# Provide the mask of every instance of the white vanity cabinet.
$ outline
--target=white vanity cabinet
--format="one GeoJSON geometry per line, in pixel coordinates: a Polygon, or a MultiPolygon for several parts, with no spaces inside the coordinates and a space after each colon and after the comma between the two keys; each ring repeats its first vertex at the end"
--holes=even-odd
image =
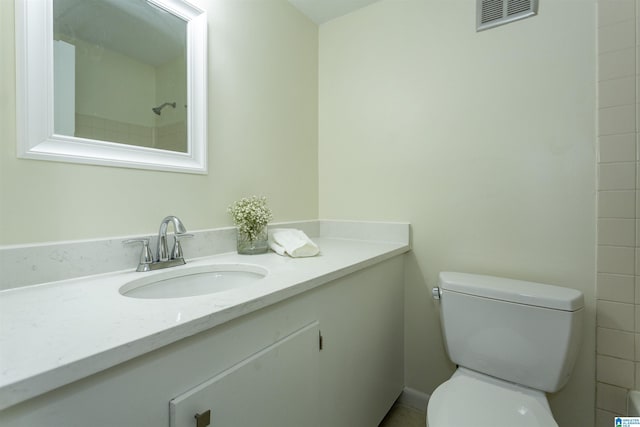
{"type": "Polygon", "coordinates": [[[317,299],[320,309],[319,317],[324,348],[320,353],[320,427],[368,427],[377,426],[400,394],[404,385],[404,288],[403,257],[396,257],[336,281],[318,290],[317,299]]]}
{"type": "Polygon", "coordinates": [[[208,421],[212,426],[221,427],[248,426],[318,426],[318,343],[319,331],[318,322],[314,322],[282,339],[170,401],[170,427],[193,427],[195,419],[206,416],[207,420],[200,423],[204,426],[208,421]]]}
{"type": "MultiPolygon", "coordinates": [[[[210,427],[375,427],[403,389],[403,256],[396,256],[311,289],[272,305],[254,311],[249,301],[243,306],[247,313],[215,327],[6,409],[0,413],[0,425],[4,427],[138,427],[197,427],[195,415],[210,411],[210,427]]],[[[154,300],[137,300],[141,310],[153,306],[154,300]]]]}

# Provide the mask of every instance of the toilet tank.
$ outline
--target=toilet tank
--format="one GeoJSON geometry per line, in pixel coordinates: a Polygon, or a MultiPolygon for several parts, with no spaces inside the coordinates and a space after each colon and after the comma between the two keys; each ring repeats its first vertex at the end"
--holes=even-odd
{"type": "Polygon", "coordinates": [[[582,333],[584,307],[583,294],[574,289],[496,277],[461,273],[441,272],[439,278],[442,328],[446,347],[450,359],[460,366],[511,382],[547,392],[555,392],[566,384],[571,374],[577,355],[582,333]]]}

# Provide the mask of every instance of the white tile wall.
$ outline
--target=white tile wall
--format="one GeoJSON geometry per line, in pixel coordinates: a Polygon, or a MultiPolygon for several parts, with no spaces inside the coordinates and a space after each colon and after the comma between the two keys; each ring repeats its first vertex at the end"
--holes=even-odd
{"type": "Polygon", "coordinates": [[[633,276],[606,274],[598,274],[597,280],[598,280],[597,298],[603,300],[618,302],[628,302],[634,300],[635,286],[635,282],[633,276]]]}
{"type": "Polygon", "coordinates": [[[601,81],[599,83],[599,91],[600,95],[598,102],[599,107],[602,108],[612,107],[626,104],[631,105],[636,103],[636,95],[635,90],[636,80],[636,76],[629,76],[625,77],[601,81]]]}
{"type": "Polygon", "coordinates": [[[617,23],[627,21],[632,17],[635,16],[635,0],[617,0],[615,1],[604,1],[600,2],[598,12],[598,25],[600,27],[617,23]]]}
{"type": "Polygon", "coordinates": [[[635,271],[635,248],[612,246],[607,246],[599,245],[598,250],[598,258],[597,263],[598,273],[608,273],[629,275],[633,276],[635,271]]]}
{"type": "Polygon", "coordinates": [[[597,378],[599,382],[628,389],[632,389],[634,385],[634,375],[635,369],[633,361],[606,356],[598,355],[597,360],[597,378]]]}
{"type": "Polygon", "coordinates": [[[603,327],[615,329],[630,332],[635,332],[635,315],[634,304],[606,301],[602,300],[598,302],[597,309],[597,325],[603,327]]]}
{"type": "Polygon", "coordinates": [[[635,219],[602,218],[598,220],[598,242],[602,245],[610,245],[630,247],[635,247],[636,237],[635,233],[636,221],[635,219]]]}
{"type": "Polygon", "coordinates": [[[600,218],[622,218],[635,219],[636,205],[636,195],[634,190],[628,190],[624,191],[600,191],[598,201],[598,210],[600,218]]]}
{"type": "MultiPolygon", "coordinates": [[[[616,414],[624,413],[626,410],[626,398],[627,390],[623,388],[602,383],[598,383],[596,394],[597,398],[597,405],[598,407],[616,414]]],[[[608,418],[605,423],[610,426],[614,424],[610,423],[612,418],[608,418]]],[[[614,415],[607,415],[608,417],[612,417],[614,415]]]]}
{"type": "Polygon", "coordinates": [[[605,80],[629,76],[635,76],[636,59],[635,58],[636,49],[634,47],[603,53],[601,52],[598,59],[598,74],[600,81],[605,80]]]}
{"type": "Polygon", "coordinates": [[[629,389],[640,389],[640,176],[637,172],[640,158],[640,135],[637,130],[640,123],[640,16],[640,0],[598,0],[598,7],[598,193],[597,332],[597,375],[596,426],[611,426],[614,416],[626,415],[626,397],[629,389]]]}
{"type": "Polygon", "coordinates": [[[599,327],[597,330],[597,350],[599,354],[630,360],[634,360],[635,348],[635,334],[632,332],[626,332],[614,329],[603,328],[599,327]]]}
{"type": "Polygon", "coordinates": [[[596,409],[596,426],[601,427],[599,426],[606,427],[611,427],[613,424],[613,420],[615,416],[620,416],[618,412],[612,412],[601,409],[598,404],[598,409],[596,409]]]}
{"type": "Polygon", "coordinates": [[[617,162],[615,163],[601,163],[599,166],[599,190],[634,190],[636,186],[636,178],[635,174],[636,168],[636,164],[632,162],[617,162]]]}
{"type": "Polygon", "coordinates": [[[120,143],[183,152],[187,151],[186,126],[185,122],[181,122],[151,127],[116,121],[88,115],[80,114],[76,114],[76,125],[75,136],[85,138],[112,141],[120,143]]]}
{"type": "Polygon", "coordinates": [[[627,162],[631,159],[636,158],[636,137],[635,133],[629,133],[627,134],[622,134],[603,136],[600,138],[599,157],[599,161],[602,163],[619,162],[627,162]]]}
{"type": "MultiPolygon", "coordinates": [[[[598,37],[598,41],[599,51],[603,53],[622,49],[635,47],[635,23],[633,18],[624,21],[603,25],[599,28],[598,37]]],[[[612,5],[611,7],[616,7],[612,5]]]]}
{"type": "Polygon", "coordinates": [[[599,109],[599,135],[605,135],[629,133],[635,132],[636,110],[635,104],[631,105],[620,105],[599,109]]]}

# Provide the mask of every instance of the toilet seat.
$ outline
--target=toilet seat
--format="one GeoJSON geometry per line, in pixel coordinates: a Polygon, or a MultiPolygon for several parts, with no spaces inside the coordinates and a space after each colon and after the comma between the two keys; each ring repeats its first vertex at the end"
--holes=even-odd
{"type": "Polygon", "coordinates": [[[531,389],[491,377],[463,368],[459,368],[452,377],[436,389],[430,398],[427,410],[427,427],[471,426],[482,427],[558,427],[552,415],[545,394],[541,391],[531,389]]]}

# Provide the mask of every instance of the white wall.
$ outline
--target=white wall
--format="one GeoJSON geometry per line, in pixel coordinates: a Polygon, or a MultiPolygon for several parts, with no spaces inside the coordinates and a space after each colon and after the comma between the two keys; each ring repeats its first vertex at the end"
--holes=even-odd
{"type": "Polygon", "coordinates": [[[232,225],[226,209],[231,202],[244,196],[258,193],[267,196],[276,221],[318,218],[317,171],[317,27],[284,0],[273,1],[251,0],[199,0],[193,2],[208,12],[209,27],[209,128],[209,174],[204,176],[16,159],[14,1],[0,0],[0,195],[0,244],[10,244],[116,236],[156,232],[160,221],[166,214],[176,214],[193,230],[232,225]]]}
{"type": "Polygon", "coordinates": [[[581,354],[573,379],[563,391],[551,397],[552,408],[561,426],[594,425],[595,158],[595,5],[589,0],[561,0],[541,3],[539,16],[481,33],[475,33],[475,1],[386,0],[320,26],[319,188],[321,218],[408,220],[412,225],[414,250],[406,265],[406,382],[411,387],[429,393],[453,372],[443,349],[438,314],[430,295],[439,271],[450,270],[493,274],[578,288],[585,293],[587,314],[581,354]]]}
{"type": "Polygon", "coordinates": [[[119,122],[147,126],[155,126],[155,115],[151,110],[156,104],[157,71],[156,67],[120,53],[82,40],[73,40],[76,50],[76,113],[84,115],[98,117],[119,122]]]}

